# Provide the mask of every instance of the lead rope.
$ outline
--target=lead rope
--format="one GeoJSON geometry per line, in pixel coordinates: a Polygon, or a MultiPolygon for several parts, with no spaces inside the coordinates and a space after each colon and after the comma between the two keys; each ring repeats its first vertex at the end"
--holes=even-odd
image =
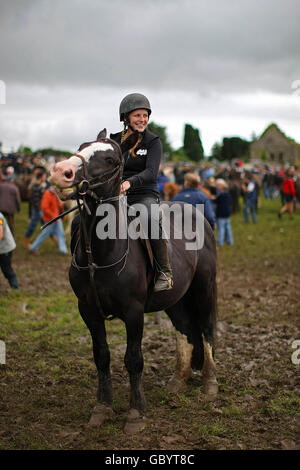
{"type": "MultiPolygon", "coordinates": [[[[125,252],[120,259],[113,263],[108,265],[104,265],[100,266],[94,263],[93,264],[96,270],[99,269],[105,269],[113,267],[120,263],[120,262],[124,260],[124,264],[120,270],[117,274],[119,276],[121,272],[122,272],[126,265],[127,258],[129,251],[129,238],[127,235],[127,247],[125,252]]],[[[72,265],[78,270],[86,270],[90,268],[87,266],[80,266],[76,261],[76,252],[79,241],[78,239],[77,241],[74,250],[72,260],[72,265]]],[[[119,199],[119,196],[118,196],[114,198],[110,198],[100,201],[100,203],[110,200],[115,200],[119,199]]],[[[94,216],[91,226],[91,230],[92,232],[92,227],[95,221],[96,216],[94,216]]],[[[84,230],[84,236],[87,236],[86,227],[84,230]]],[[[123,209],[123,213],[126,215],[124,211],[125,211],[125,206],[123,209]]]]}

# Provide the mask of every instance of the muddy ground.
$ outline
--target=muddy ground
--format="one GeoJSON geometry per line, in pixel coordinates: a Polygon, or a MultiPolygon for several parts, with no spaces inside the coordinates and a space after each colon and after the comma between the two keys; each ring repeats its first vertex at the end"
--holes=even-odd
{"type": "Polygon", "coordinates": [[[20,246],[13,260],[17,268],[21,289],[19,293],[10,293],[4,279],[0,280],[2,335],[7,347],[7,364],[0,366],[1,413],[0,418],[0,449],[149,449],[153,450],[238,449],[299,449],[299,367],[295,363],[294,341],[299,339],[299,254],[275,257],[267,251],[264,257],[234,256],[228,254],[229,247],[219,248],[218,267],[218,317],[215,354],[220,392],[215,401],[207,401],[201,389],[202,381],[201,374],[195,374],[184,393],[172,395],[166,391],[165,385],[172,375],[175,363],[175,342],[172,326],[164,313],[160,324],[156,324],[154,315],[146,315],[143,345],[145,363],[144,388],[148,404],[146,429],[138,436],[129,436],[122,433],[129,399],[128,379],[123,363],[125,339],[122,323],[118,319],[108,323],[108,335],[111,346],[115,417],[100,429],[89,428],[87,424],[95,401],[97,380],[93,361],[90,337],[77,311],[76,300],[71,291],[67,277],[69,257],[59,257],[50,241],[40,256],[31,256],[20,246]]]}

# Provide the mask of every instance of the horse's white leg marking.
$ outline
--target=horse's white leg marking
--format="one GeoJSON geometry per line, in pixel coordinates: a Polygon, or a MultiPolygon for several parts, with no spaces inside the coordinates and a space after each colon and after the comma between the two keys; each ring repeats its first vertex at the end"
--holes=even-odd
{"type": "Polygon", "coordinates": [[[175,372],[168,384],[168,390],[172,392],[176,392],[183,391],[186,387],[186,382],[191,376],[192,371],[191,366],[191,361],[193,348],[192,344],[188,343],[186,336],[175,330],[176,338],[176,344],[177,360],[175,372]]]}
{"type": "Polygon", "coordinates": [[[204,355],[204,362],[202,371],[203,379],[203,383],[204,393],[210,395],[216,395],[218,392],[218,385],[216,377],[216,366],[213,358],[212,347],[205,339],[204,335],[202,335],[203,339],[204,355]]]}

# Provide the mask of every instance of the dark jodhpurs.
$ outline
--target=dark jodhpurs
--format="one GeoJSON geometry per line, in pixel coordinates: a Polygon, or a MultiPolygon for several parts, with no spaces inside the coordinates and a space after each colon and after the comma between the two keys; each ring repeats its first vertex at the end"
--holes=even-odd
{"type": "Polygon", "coordinates": [[[3,273],[5,277],[8,281],[10,285],[13,289],[18,289],[18,282],[17,277],[11,265],[12,258],[12,254],[13,252],[12,251],[8,253],[0,254],[0,266],[3,273]]]}

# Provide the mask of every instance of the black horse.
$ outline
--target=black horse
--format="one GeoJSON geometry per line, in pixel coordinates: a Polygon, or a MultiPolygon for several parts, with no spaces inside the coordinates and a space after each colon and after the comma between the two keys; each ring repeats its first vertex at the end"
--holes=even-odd
{"type": "MultiPolygon", "coordinates": [[[[218,391],[213,354],[213,344],[216,319],[216,249],[214,235],[208,222],[204,219],[204,243],[202,249],[186,250],[186,243],[192,240],[170,238],[169,246],[174,282],[172,290],[153,293],[154,273],[146,243],[139,239],[120,236],[120,229],[128,220],[120,200],[120,184],[123,166],[123,154],[135,144],[137,137],[134,133],[119,147],[117,143],[107,138],[105,129],[99,133],[96,141],[83,144],[79,147],[78,154],[70,158],[78,164],[73,170],[66,166],[56,166],[52,172],[51,181],[62,199],[73,198],[81,200],[80,219],[80,228],[72,238],[73,259],[69,273],[70,283],[78,299],[79,311],[91,334],[93,345],[94,358],[99,377],[98,400],[90,421],[90,425],[99,425],[112,416],[112,390],[110,372],[110,354],[106,338],[105,319],[111,316],[120,318],[125,324],[127,335],[127,348],[124,361],[129,375],[131,391],[130,398],[130,410],[125,428],[129,432],[135,432],[144,428],[145,399],[142,384],[143,358],[141,347],[143,333],[144,313],[165,310],[176,330],[177,361],[175,373],[168,385],[168,390],[177,392],[184,389],[193,369],[202,370],[204,392],[214,397],[218,391]],[[103,221],[105,216],[99,214],[99,208],[108,203],[114,206],[118,230],[114,238],[100,239],[97,230],[99,222],[103,221]],[[103,148],[98,143],[103,143],[103,148]]],[[[189,204],[194,225],[196,218],[196,209],[189,204]]],[[[172,225],[176,217],[170,219],[172,225]]]]}

